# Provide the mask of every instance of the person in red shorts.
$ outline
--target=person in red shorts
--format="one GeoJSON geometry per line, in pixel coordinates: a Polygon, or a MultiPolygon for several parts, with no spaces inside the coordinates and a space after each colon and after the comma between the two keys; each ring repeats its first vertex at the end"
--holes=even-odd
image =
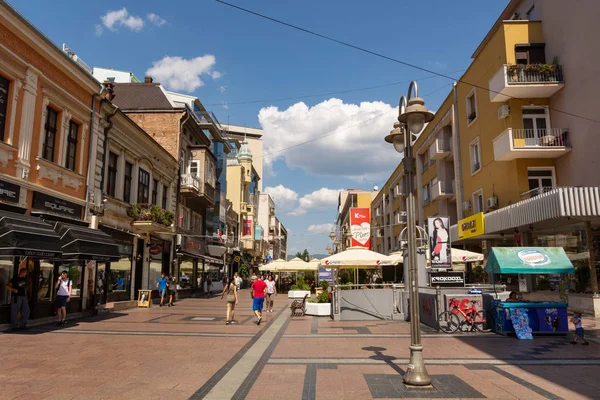
{"type": "Polygon", "coordinates": [[[260,325],[262,318],[262,311],[264,303],[264,299],[267,288],[267,284],[263,280],[261,275],[259,275],[256,281],[252,284],[253,302],[253,309],[254,313],[257,317],[256,325],[260,325]]]}

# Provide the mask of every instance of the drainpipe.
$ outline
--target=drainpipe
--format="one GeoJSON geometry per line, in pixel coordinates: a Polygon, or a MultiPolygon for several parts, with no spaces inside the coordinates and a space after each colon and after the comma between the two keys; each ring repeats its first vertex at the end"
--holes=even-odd
{"type": "Polygon", "coordinates": [[[460,144],[460,139],[458,107],[458,102],[457,83],[453,82],[453,94],[454,102],[453,119],[452,123],[453,129],[453,150],[455,161],[454,165],[455,171],[455,180],[457,183],[456,192],[456,196],[458,211],[457,215],[459,220],[464,219],[464,212],[462,207],[463,199],[463,178],[462,174],[463,170],[462,165],[462,160],[460,144]]]}

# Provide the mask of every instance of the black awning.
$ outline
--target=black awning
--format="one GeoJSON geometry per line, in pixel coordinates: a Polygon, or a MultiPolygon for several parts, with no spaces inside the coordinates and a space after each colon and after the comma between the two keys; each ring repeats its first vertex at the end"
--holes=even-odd
{"type": "Polygon", "coordinates": [[[121,258],[118,246],[109,235],[100,230],[59,222],[54,223],[54,231],[59,235],[60,243],[62,250],[62,258],[66,260],[86,260],[109,261],[115,261],[121,258]]]}
{"type": "Polygon", "coordinates": [[[37,258],[47,258],[49,259],[60,258],[62,252],[60,244],[60,238],[54,230],[52,226],[38,218],[0,210],[0,255],[5,256],[25,256],[37,258]]]}

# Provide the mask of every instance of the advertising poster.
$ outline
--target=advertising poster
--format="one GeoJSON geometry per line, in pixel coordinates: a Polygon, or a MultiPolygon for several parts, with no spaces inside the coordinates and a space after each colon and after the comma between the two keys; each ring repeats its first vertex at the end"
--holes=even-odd
{"type": "Polygon", "coordinates": [[[252,216],[248,216],[243,219],[243,223],[242,236],[246,237],[248,236],[252,236],[253,232],[252,231],[252,226],[253,218],[252,216]]]}
{"type": "Polygon", "coordinates": [[[364,248],[370,249],[370,238],[371,234],[370,215],[370,208],[350,208],[350,230],[352,238],[351,242],[351,246],[366,247],[364,248]]]}
{"type": "Polygon", "coordinates": [[[428,218],[428,232],[430,243],[430,264],[432,269],[449,269],[452,267],[451,248],[449,238],[449,217],[434,217],[432,218],[428,218]]]}
{"type": "Polygon", "coordinates": [[[330,285],[333,285],[334,281],[334,269],[330,268],[319,267],[319,281],[328,281],[330,285]]]}

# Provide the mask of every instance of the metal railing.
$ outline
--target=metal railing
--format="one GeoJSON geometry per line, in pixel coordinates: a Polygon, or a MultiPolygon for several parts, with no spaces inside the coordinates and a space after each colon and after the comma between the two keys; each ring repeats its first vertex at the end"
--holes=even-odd
{"type": "Polygon", "coordinates": [[[539,147],[545,148],[564,147],[570,147],[568,139],[568,130],[561,128],[550,128],[548,129],[511,129],[512,143],[514,148],[539,147]]]}
{"type": "Polygon", "coordinates": [[[525,65],[507,65],[506,68],[507,83],[515,85],[520,84],[558,83],[563,81],[562,69],[560,65],[554,64],[527,64],[525,65]]]}
{"type": "Polygon", "coordinates": [[[182,188],[191,188],[196,190],[200,192],[202,192],[202,188],[201,181],[197,175],[187,174],[182,174],[181,177],[181,184],[182,188]]]}
{"type": "Polygon", "coordinates": [[[552,187],[539,187],[527,191],[520,194],[521,197],[525,197],[530,198],[537,196],[541,194],[549,192],[554,189],[556,188],[552,187]]]}

